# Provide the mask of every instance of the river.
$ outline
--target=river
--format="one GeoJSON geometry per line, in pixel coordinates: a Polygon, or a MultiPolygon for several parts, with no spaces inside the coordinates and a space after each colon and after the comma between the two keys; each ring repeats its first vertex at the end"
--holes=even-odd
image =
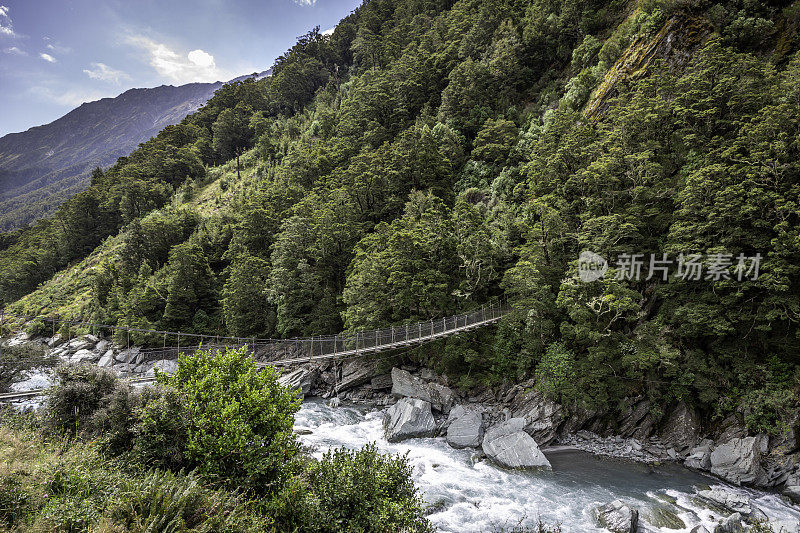
{"type": "MultiPolygon", "coordinates": [[[[396,444],[386,442],[382,429],[382,412],[368,407],[347,405],[333,408],[318,400],[306,400],[296,417],[295,428],[302,433],[301,439],[318,458],[329,448],[340,447],[357,448],[374,441],[383,453],[408,454],[416,482],[426,503],[434,507],[429,519],[440,531],[453,532],[494,531],[535,524],[539,519],[550,524],[560,524],[563,532],[580,532],[607,531],[597,526],[592,511],[594,507],[619,499],[640,510],[640,523],[643,531],[686,532],[701,524],[712,531],[719,514],[697,503],[694,495],[697,485],[721,486],[718,480],[706,477],[674,464],[654,467],[623,460],[605,459],[573,449],[557,449],[545,452],[553,467],[553,472],[531,472],[503,470],[486,461],[475,459],[476,450],[454,450],[441,438],[410,439],[396,444]],[[656,516],[677,516],[685,526],[670,530],[656,516]],[[654,521],[663,527],[650,527],[654,521]]],[[[747,493],[771,519],[800,525],[800,512],[786,504],[776,495],[725,486],[730,490],[747,493]]]]}

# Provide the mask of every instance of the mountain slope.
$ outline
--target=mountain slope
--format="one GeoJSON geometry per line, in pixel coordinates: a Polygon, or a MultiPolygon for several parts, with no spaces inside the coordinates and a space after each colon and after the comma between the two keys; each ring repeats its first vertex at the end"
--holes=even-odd
{"type": "Polygon", "coordinates": [[[90,171],[96,167],[106,167],[169,125],[175,124],[201,107],[224,83],[216,82],[131,89],[114,98],[107,98],[84,104],[51,123],[0,138],[0,231],[7,231],[32,222],[51,213],[65,200],[88,186],[90,171]]]}

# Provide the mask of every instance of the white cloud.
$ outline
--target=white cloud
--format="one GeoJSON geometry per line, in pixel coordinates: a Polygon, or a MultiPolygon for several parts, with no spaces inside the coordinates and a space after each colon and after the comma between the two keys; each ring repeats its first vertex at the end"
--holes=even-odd
{"type": "Polygon", "coordinates": [[[48,43],[46,46],[47,49],[57,54],[67,54],[71,52],[71,48],[63,46],[56,44],[48,43]]]}
{"type": "Polygon", "coordinates": [[[104,97],[100,92],[77,90],[55,91],[46,87],[38,86],[31,89],[31,92],[43,99],[51,101],[64,106],[76,107],[84,103],[94,101],[104,97]]]}
{"type": "Polygon", "coordinates": [[[201,49],[193,50],[184,55],[178,53],[166,45],[143,36],[132,35],[127,38],[127,42],[141,49],[147,53],[147,61],[159,74],[173,81],[181,83],[219,81],[230,77],[229,73],[217,67],[213,56],[201,49]]]}
{"type": "Polygon", "coordinates": [[[302,6],[310,7],[315,5],[316,1],[317,0],[293,0],[295,4],[302,6]]]}
{"type": "Polygon", "coordinates": [[[87,74],[90,78],[119,84],[121,80],[125,79],[129,80],[131,79],[128,74],[121,70],[114,69],[101,62],[93,62],[91,65],[92,69],[84,69],[83,72],[87,74]]]}
{"type": "Polygon", "coordinates": [[[49,54],[45,53],[40,53],[39,56],[42,59],[48,62],[53,63],[57,62],[57,61],[54,57],[49,54]]]}
{"type": "Polygon", "coordinates": [[[17,36],[13,28],[12,20],[9,15],[9,7],[0,4],[0,36],[14,37],[17,36]]]}
{"type": "Polygon", "coordinates": [[[3,51],[4,53],[9,54],[21,56],[25,56],[29,55],[23,50],[15,46],[11,46],[13,47],[5,48],[3,51]]]}
{"type": "Polygon", "coordinates": [[[333,27],[328,29],[321,32],[322,35],[324,36],[328,36],[333,34],[336,28],[335,26],[333,27]]]}

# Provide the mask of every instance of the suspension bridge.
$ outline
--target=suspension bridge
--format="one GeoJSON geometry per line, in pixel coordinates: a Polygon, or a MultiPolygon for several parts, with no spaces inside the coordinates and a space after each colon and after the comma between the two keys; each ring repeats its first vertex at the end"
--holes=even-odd
{"type": "MultiPolygon", "coordinates": [[[[72,327],[89,328],[93,331],[108,331],[119,338],[121,332],[126,334],[127,346],[123,351],[128,356],[126,373],[131,382],[143,383],[154,379],[131,376],[132,367],[147,361],[176,359],[182,354],[189,353],[201,347],[212,350],[247,346],[252,352],[257,365],[262,368],[268,366],[287,368],[296,365],[330,361],[335,362],[385,352],[418,346],[485,327],[496,323],[512,309],[506,302],[494,302],[471,311],[456,315],[414,323],[344,334],[285,339],[266,339],[217,336],[113,326],[75,320],[19,315],[4,312],[0,314],[0,329],[5,318],[28,322],[35,320],[51,323],[53,335],[56,335],[56,323],[66,324],[69,344],[72,327]],[[137,349],[134,356],[130,344],[130,333],[148,335],[152,337],[163,337],[162,347],[137,349]],[[177,339],[177,345],[167,346],[167,339],[177,339]],[[189,340],[188,344],[181,345],[181,339],[189,340]]],[[[46,389],[38,389],[29,391],[0,394],[0,401],[9,401],[33,397],[41,394],[46,389]]]]}

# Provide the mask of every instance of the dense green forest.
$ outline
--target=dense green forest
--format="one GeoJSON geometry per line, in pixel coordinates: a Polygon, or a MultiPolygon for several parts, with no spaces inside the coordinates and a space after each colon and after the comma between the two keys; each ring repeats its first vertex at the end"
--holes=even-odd
{"type": "Polygon", "coordinates": [[[441,342],[416,354],[438,369],[460,377],[462,387],[537,375],[537,386],[563,402],[613,408],[625,396],[646,395],[662,406],[685,399],[713,417],[739,411],[752,430],[775,430],[796,411],[800,394],[800,285],[797,280],[800,258],[800,3],[787,1],[623,0],[415,0],[370,0],[340,22],[330,37],[313,29],[276,61],[272,77],[227,84],[199,111],[165,130],[107,171],[95,171],[90,189],[67,201],[54,217],[0,238],[0,301],[16,312],[78,316],[103,323],[240,336],[279,337],[326,334],[448,315],[504,293],[518,309],[494,331],[441,342]],[[613,267],[601,281],[586,284],[578,279],[578,255],[588,249],[610,259],[626,253],[764,256],[757,279],[736,279],[735,262],[720,279],[617,279],[613,267]]]}

